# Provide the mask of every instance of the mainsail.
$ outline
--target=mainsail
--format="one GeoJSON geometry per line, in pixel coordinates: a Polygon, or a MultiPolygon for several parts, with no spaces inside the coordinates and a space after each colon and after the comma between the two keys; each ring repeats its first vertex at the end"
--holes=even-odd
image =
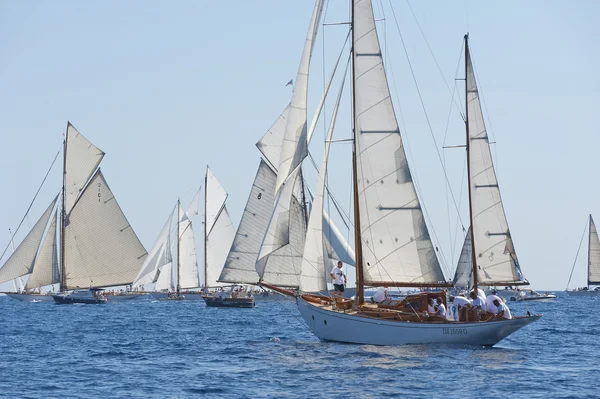
{"type": "Polygon", "coordinates": [[[27,290],[38,288],[54,284],[60,283],[60,277],[57,253],[56,229],[57,225],[57,212],[55,212],[45,239],[36,258],[34,265],[32,274],[28,278],[25,288],[27,290]]]}
{"type": "Polygon", "coordinates": [[[98,169],[71,210],[64,229],[65,263],[63,267],[65,285],[64,289],[71,289],[79,287],[104,287],[131,284],[134,280],[144,262],[147,255],[146,251],[136,235],[122,211],[99,169],[98,169]]]}
{"type": "Polygon", "coordinates": [[[588,267],[589,271],[588,278],[588,284],[596,285],[600,285],[600,241],[597,230],[591,215],[590,214],[589,241],[589,246],[588,267]]]}
{"type": "Polygon", "coordinates": [[[58,196],[54,199],[31,230],[1,268],[0,269],[0,284],[31,273],[34,268],[36,258],[43,236],[45,230],[57,200],[58,196]]]}
{"type": "Polygon", "coordinates": [[[477,279],[479,285],[500,285],[529,284],[521,272],[508,225],[492,160],[488,137],[483,118],[475,76],[469,50],[467,45],[466,58],[467,121],[470,181],[472,216],[472,224],[471,228],[477,268],[477,279]]]}
{"type": "Polygon", "coordinates": [[[390,95],[370,0],[355,1],[353,28],[354,32],[355,100],[356,157],[363,264],[363,279],[365,285],[416,286],[438,283],[445,280],[432,244],[412,179],[390,95]]]}
{"type": "Polygon", "coordinates": [[[467,288],[471,286],[472,282],[472,249],[471,232],[470,227],[465,237],[464,242],[453,280],[453,286],[456,287],[467,288]]]}

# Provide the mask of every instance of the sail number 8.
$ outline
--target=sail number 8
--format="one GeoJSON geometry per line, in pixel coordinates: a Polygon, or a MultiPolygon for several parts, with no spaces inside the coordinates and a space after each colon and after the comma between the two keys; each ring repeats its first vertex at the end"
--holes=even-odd
{"type": "Polygon", "coordinates": [[[464,335],[468,334],[467,329],[461,328],[443,328],[442,330],[443,335],[464,335]]]}

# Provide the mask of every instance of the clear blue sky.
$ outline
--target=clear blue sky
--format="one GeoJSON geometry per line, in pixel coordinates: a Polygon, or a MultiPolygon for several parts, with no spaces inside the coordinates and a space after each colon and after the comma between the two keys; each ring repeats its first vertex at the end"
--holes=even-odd
{"type": "MultiPolygon", "coordinates": [[[[295,76],[314,1],[59,1],[45,2],[0,0],[0,186],[0,245],[8,244],[8,228],[15,228],[61,143],[67,119],[107,154],[101,166],[107,180],[143,244],[149,249],[179,195],[189,200],[203,180],[207,162],[230,194],[228,209],[238,223],[260,158],[254,145],[289,101],[292,89],[284,84],[295,76]]],[[[439,148],[443,144],[451,99],[444,78],[453,89],[455,78],[463,75],[460,53],[464,32],[470,31],[473,58],[487,109],[488,127],[493,138],[501,190],[515,245],[524,273],[536,289],[564,289],[588,213],[593,213],[600,223],[600,189],[595,180],[600,144],[598,112],[600,108],[600,27],[600,1],[410,2],[443,74],[443,80],[406,1],[393,1],[393,6],[439,148]]],[[[450,269],[458,256],[454,228],[456,213],[447,203],[443,172],[406,60],[388,0],[375,2],[380,31],[392,93],[412,165],[429,217],[450,269]]],[[[309,116],[314,111],[323,83],[323,64],[328,75],[348,27],[330,26],[321,29],[313,58],[309,116]]],[[[347,208],[350,194],[348,144],[338,144],[333,150],[329,177],[334,191],[347,208]]],[[[457,199],[461,196],[464,150],[444,150],[449,178],[457,199]]],[[[31,226],[60,188],[60,164],[56,165],[25,227],[31,226]]],[[[445,144],[464,144],[464,129],[456,108],[452,109],[445,144]]],[[[348,2],[329,0],[324,22],[347,22],[348,2]]],[[[585,284],[585,262],[579,262],[572,285],[585,284]]],[[[321,156],[322,128],[312,146],[318,164],[321,156]]],[[[337,138],[348,137],[347,123],[340,123],[337,138]]],[[[467,221],[464,191],[461,204],[461,217],[467,221]]],[[[458,103],[465,97],[460,81],[458,103]]]]}

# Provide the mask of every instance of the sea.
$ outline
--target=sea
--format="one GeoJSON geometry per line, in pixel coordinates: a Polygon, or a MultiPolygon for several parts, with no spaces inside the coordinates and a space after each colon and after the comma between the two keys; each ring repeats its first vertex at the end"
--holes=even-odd
{"type": "Polygon", "coordinates": [[[257,301],[257,307],[250,309],[205,308],[203,301],[173,301],[137,300],[101,305],[65,305],[19,302],[4,296],[0,297],[0,398],[359,398],[600,398],[600,333],[599,298],[573,297],[559,291],[555,300],[531,302],[508,302],[513,314],[542,313],[542,318],[492,347],[461,345],[408,345],[391,347],[322,342],[308,330],[292,300],[257,301]]]}

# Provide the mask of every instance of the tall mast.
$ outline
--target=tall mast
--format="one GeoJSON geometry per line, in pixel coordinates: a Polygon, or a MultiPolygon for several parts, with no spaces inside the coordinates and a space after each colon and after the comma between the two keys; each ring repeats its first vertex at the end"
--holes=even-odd
{"type": "Polygon", "coordinates": [[[592,220],[592,216],[591,214],[589,215],[588,230],[588,269],[587,286],[589,290],[590,282],[590,268],[591,244],[591,230],[592,220]]]}
{"type": "Polygon", "coordinates": [[[355,59],[356,55],[354,50],[355,36],[354,24],[355,10],[354,0],[352,0],[351,13],[352,48],[352,99],[353,103],[352,107],[353,117],[353,149],[352,156],[353,178],[353,190],[354,212],[356,267],[356,295],[359,305],[364,303],[363,263],[362,250],[362,245],[360,229],[360,220],[359,201],[357,169],[356,150],[357,130],[356,132],[357,120],[356,109],[355,72],[355,59]]]}
{"type": "Polygon", "coordinates": [[[64,235],[66,215],[65,204],[65,196],[66,174],[66,164],[67,144],[67,140],[69,132],[69,128],[70,122],[68,122],[64,140],[63,143],[63,174],[62,197],[61,222],[60,225],[60,251],[61,255],[60,270],[60,278],[59,291],[62,292],[66,289],[65,256],[65,248],[64,235]]]}
{"type": "Polygon", "coordinates": [[[180,294],[180,255],[180,217],[181,219],[180,210],[181,206],[180,203],[180,199],[178,199],[177,206],[177,280],[176,293],[178,297],[180,294]]]}
{"type": "Polygon", "coordinates": [[[208,164],[205,174],[205,185],[204,183],[205,191],[204,214],[204,288],[208,288],[207,273],[207,187],[207,182],[208,164]]]}
{"type": "Polygon", "coordinates": [[[465,44],[465,109],[466,139],[467,161],[468,192],[469,198],[469,206],[471,243],[472,265],[473,285],[473,289],[477,294],[478,284],[478,280],[476,258],[474,234],[473,215],[473,210],[471,190],[470,153],[469,117],[468,110],[468,93],[469,89],[468,84],[468,65],[470,56],[468,42],[468,33],[464,36],[465,44]]]}

